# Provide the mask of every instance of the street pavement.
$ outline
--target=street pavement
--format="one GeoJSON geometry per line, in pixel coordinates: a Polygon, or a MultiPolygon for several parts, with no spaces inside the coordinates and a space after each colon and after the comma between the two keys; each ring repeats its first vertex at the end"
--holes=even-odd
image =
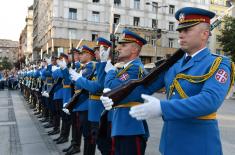
{"type": "MultiPolygon", "coordinates": [[[[68,147],[70,143],[61,144],[57,145],[53,142],[53,139],[58,137],[58,135],[48,136],[47,133],[50,129],[44,129],[42,125],[38,120],[36,116],[33,115],[33,112],[25,101],[23,97],[19,91],[12,91],[6,89],[1,91],[0,92],[0,155],[60,155],[64,154],[61,149],[68,147]]],[[[235,154],[235,138],[234,134],[235,130],[235,99],[227,99],[223,104],[218,113],[218,117],[221,134],[224,155],[231,155],[235,154]]],[[[159,144],[162,125],[162,121],[160,117],[159,119],[148,120],[149,127],[150,133],[150,137],[147,144],[146,155],[160,155],[158,148],[159,144]]],[[[160,98],[164,98],[166,96],[163,94],[155,94],[156,97],[160,98]]],[[[98,149],[96,155],[100,155],[98,149]]]]}

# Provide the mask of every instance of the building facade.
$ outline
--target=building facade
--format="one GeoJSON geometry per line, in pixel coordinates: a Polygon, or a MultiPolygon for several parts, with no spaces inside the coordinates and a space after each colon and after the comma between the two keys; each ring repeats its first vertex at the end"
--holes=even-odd
{"type": "MultiPolygon", "coordinates": [[[[215,29],[214,27],[214,30],[212,30],[212,34],[210,38],[210,41],[209,46],[212,52],[220,55],[224,55],[225,54],[222,50],[222,48],[220,42],[218,40],[218,36],[221,34],[220,31],[223,27],[223,24],[218,25],[215,29]]],[[[213,21],[217,18],[221,16],[221,17],[226,14],[228,14],[227,9],[228,11],[229,6],[228,5],[227,0],[211,0],[210,5],[210,9],[211,11],[216,13],[216,16],[213,21]]]]}
{"type": "Polygon", "coordinates": [[[148,41],[147,45],[142,48],[141,57],[144,63],[154,62],[156,59],[170,55],[178,48],[178,34],[175,30],[177,25],[177,22],[174,17],[175,11],[186,6],[192,6],[207,9],[209,8],[210,0],[177,0],[173,1],[169,0],[155,0],[151,1],[147,0],[78,0],[34,0],[33,11],[34,9],[33,24],[33,50],[38,54],[37,58],[39,58],[40,52],[56,54],[58,50],[67,52],[72,45],[76,47],[81,38],[85,41],[81,43],[92,47],[95,43],[95,40],[99,37],[104,37],[109,39],[112,26],[112,23],[118,25],[117,34],[119,36],[124,28],[128,28],[142,36],[148,41]]]}
{"type": "Polygon", "coordinates": [[[4,57],[6,57],[7,58],[9,62],[14,63],[16,62],[18,58],[16,52],[17,54],[19,50],[18,46],[18,42],[16,41],[1,39],[0,40],[0,60],[1,62],[4,57]]]}
{"type": "Polygon", "coordinates": [[[19,42],[19,51],[18,58],[20,62],[23,62],[25,58],[26,63],[30,62],[35,60],[35,53],[33,53],[33,20],[33,6],[30,6],[28,9],[28,14],[26,18],[25,17],[26,24],[20,35],[19,42]]]}

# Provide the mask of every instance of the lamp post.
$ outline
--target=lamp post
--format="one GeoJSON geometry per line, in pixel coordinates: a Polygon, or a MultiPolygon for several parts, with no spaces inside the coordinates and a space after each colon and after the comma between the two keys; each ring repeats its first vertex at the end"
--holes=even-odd
{"type": "Polygon", "coordinates": [[[158,29],[158,24],[157,20],[158,22],[157,17],[159,7],[160,8],[165,8],[169,6],[166,5],[158,6],[157,3],[149,2],[144,3],[147,5],[152,5],[150,6],[155,7],[156,19],[156,24],[154,28],[153,29],[155,28],[156,38],[155,46],[156,60],[157,62],[157,55],[158,57],[157,50],[157,41],[160,37],[158,36],[162,34],[158,34],[161,33],[161,29],[158,29]]]}

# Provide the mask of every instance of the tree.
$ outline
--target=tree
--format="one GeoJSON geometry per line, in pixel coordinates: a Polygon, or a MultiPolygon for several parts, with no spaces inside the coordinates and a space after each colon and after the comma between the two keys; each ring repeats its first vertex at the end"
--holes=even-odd
{"type": "Polygon", "coordinates": [[[4,58],[0,58],[1,59],[0,64],[0,68],[2,69],[6,69],[11,70],[13,66],[10,62],[9,62],[7,57],[2,57],[4,58]]]}
{"type": "Polygon", "coordinates": [[[223,21],[224,25],[222,30],[221,31],[221,35],[218,35],[218,41],[221,42],[221,46],[222,46],[224,52],[231,56],[232,60],[235,61],[235,19],[234,17],[226,16],[223,21]]]}

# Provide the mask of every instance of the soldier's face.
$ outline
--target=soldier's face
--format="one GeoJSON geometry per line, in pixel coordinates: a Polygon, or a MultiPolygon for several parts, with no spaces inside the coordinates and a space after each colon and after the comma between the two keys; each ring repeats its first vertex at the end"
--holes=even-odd
{"type": "Polygon", "coordinates": [[[199,28],[201,27],[198,25],[191,27],[180,30],[179,31],[179,44],[181,48],[190,54],[192,54],[201,49],[203,45],[204,40],[203,35],[203,30],[199,28]]]}
{"type": "Polygon", "coordinates": [[[75,62],[79,61],[79,56],[78,52],[74,52],[74,58],[75,62]]]}
{"type": "Polygon", "coordinates": [[[91,61],[91,55],[85,52],[82,52],[84,53],[80,54],[80,62],[82,63],[86,63],[90,61],[91,61]]]}
{"type": "Polygon", "coordinates": [[[133,45],[132,47],[131,43],[121,43],[123,44],[118,44],[118,47],[117,45],[116,49],[118,52],[119,53],[118,58],[119,61],[124,61],[128,60],[128,59],[131,55],[133,49],[133,45]]]}
{"type": "Polygon", "coordinates": [[[98,47],[95,51],[95,54],[96,60],[100,60],[100,54],[99,56],[100,51],[99,53],[99,49],[98,47]]]}

